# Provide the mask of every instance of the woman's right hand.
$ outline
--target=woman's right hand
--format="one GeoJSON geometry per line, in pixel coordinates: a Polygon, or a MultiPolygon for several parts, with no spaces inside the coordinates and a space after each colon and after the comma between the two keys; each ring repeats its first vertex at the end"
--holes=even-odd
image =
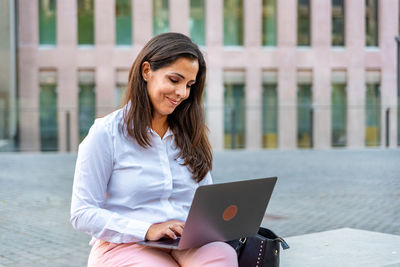
{"type": "Polygon", "coordinates": [[[168,237],[172,239],[176,239],[177,237],[182,235],[183,230],[184,226],[184,222],[176,220],[172,220],[161,223],[158,223],[151,225],[146,234],[145,239],[148,240],[153,241],[158,240],[162,238],[168,237]]]}

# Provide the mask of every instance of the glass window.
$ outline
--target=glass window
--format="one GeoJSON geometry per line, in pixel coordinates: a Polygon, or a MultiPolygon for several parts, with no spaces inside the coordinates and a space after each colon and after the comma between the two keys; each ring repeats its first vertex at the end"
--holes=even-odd
{"type": "Polygon", "coordinates": [[[39,45],[56,45],[56,0],[39,0],[39,45]]]}
{"type": "Polygon", "coordinates": [[[332,0],[332,45],[335,46],[344,46],[345,44],[345,11],[344,0],[332,0]]]}
{"type": "Polygon", "coordinates": [[[312,111],[313,113],[312,106],[312,84],[303,83],[298,85],[297,102],[297,141],[298,147],[303,148],[308,148],[312,147],[312,111]]]}
{"type": "Polygon", "coordinates": [[[378,46],[378,0],[366,0],[365,12],[366,38],[366,46],[378,46]]]}
{"type": "Polygon", "coordinates": [[[194,42],[198,44],[199,45],[205,45],[205,7],[204,0],[190,0],[190,35],[194,42]]]}
{"type": "Polygon", "coordinates": [[[57,80],[55,71],[39,71],[39,84],[40,89],[39,98],[39,112],[40,134],[40,141],[41,151],[58,151],[58,130],[57,107],[57,95],[56,84],[57,80]]]}
{"type": "Polygon", "coordinates": [[[169,13],[168,0],[154,0],[153,5],[153,34],[156,35],[167,32],[169,32],[169,13]]]}
{"type": "MultiPolygon", "coordinates": [[[[8,138],[8,130],[9,132],[8,125],[8,117],[9,119],[8,109],[6,105],[7,103],[7,94],[3,93],[0,93],[0,140],[8,138]]],[[[1,149],[0,147],[0,151],[2,151],[1,149]]]]}
{"type": "Polygon", "coordinates": [[[57,98],[56,85],[46,84],[40,84],[40,128],[41,150],[44,151],[58,151],[58,140],[57,107],[57,98]]]}
{"type": "Polygon", "coordinates": [[[262,27],[262,44],[265,46],[276,46],[276,0],[263,0],[262,16],[263,22],[262,27]]]}
{"type": "Polygon", "coordinates": [[[224,84],[225,91],[224,92],[224,147],[227,149],[236,149],[245,147],[245,106],[244,83],[244,74],[235,74],[231,74],[225,75],[224,84]]]}
{"type": "Polygon", "coordinates": [[[397,134],[397,143],[399,147],[400,145],[400,95],[398,96],[397,109],[397,129],[398,127],[397,134]]]}
{"type": "Polygon", "coordinates": [[[79,71],[79,108],[78,112],[79,112],[78,116],[79,122],[79,137],[80,143],[84,139],[93,123],[95,118],[95,108],[96,110],[95,101],[95,92],[94,75],[94,71],[79,71]]]}
{"type": "Polygon", "coordinates": [[[131,6],[131,0],[116,0],[116,12],[115,16],[116,20],[116,44],[119,45],[131,45],[132,43],[132,29],[131,6]]]}
{"type": "Polygon", "coordinates": [[[332,83],[332,109],[331,115],[332,127],[332,146],[336,147],[345,146],[347,142],[346,138],[347,118],[347,110],[346,87],[346,83],[332,83]]]}
{"type": "Polygon", "coordinates": [[[94,1],[92,0],[78,0],[78,44],[81,45],[94,45],[94,1]]]}
{"type": "Polygon", "coordinates": [[[381,108],[380,103],[380,88],[379,90],[380,84],[378,83],[366,83],[367,90],[366,95],[366,134],[365,132],[366,139],[366,146],[380,146],[380,112],[381,108]]]}
{"type": "Polygon", "coordinates": [[[207,102],[207,84],[205,84],[205,85],[202,96],[202,105],[204,112],[204,119],[207,126],[207,111],[208,107],[207,102]]]}
{"type": "Polygon", "coordinates": [[[124,103],[124,99],[127,87],[127,85],[125,84],[118,84],[116,88],[115,95],[115,107],[118,108],[122,107],[123,103],[124,103]]]}
{"type": "Polygon", "coordinates": [[[300,46],[310,46],[311,42],[311,11],[310,0],[299,0],[298,2],[297,19],[297,44],[300,46]]]}
{"type": "Polygon", "coordinates": [[[243,0],[224,0],[224,45],[229,46],[239,46],[243,45],[243,0]]]}
{"type": "Polygon", "coordinates": [[[263,83],[263,100],[262,104],[263,114],[263,148],[277,148],[278,144],[277,136],[278,130],[278,108],[277,89],[277,85],[274,83],[263,83]]]}
{"type": "Polygon", "coordinates": [[[118,69],[116,72],[116,87],[114,97],[115,95],[114,104],[115,108],[118,108],[122,107],[125,97],[125,93],[128,85],[129,77],[129,69],[118,69]]]}

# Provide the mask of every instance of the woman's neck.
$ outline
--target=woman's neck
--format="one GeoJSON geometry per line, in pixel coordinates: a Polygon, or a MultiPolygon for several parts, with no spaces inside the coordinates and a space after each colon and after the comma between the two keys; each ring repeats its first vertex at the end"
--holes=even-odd
{"type": "Polygon", "coordinates": [[[156,116],[152,119],[152,123],[151,127],[162,139],[163,137],[167,131],[169,126],[167,120],[167,116],[160,117],[156,116]]]}

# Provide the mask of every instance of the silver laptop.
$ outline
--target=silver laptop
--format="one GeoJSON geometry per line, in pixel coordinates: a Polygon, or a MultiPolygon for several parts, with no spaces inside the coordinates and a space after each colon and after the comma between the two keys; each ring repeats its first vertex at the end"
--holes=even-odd
{"type": "Polygon", "coordinates": [[[164,239],[156,241],[141,241],[136,243],[144,245],[179,250],[198,247],[210,242],[217,241],[226,241],[254,235],[256,234],[260,226],[273,190],[277,180],[277,177],[266,178],[249,180],[200,186],[196,190],[183,232],[181,237],[175,240],[171,239],[164,239]]]}

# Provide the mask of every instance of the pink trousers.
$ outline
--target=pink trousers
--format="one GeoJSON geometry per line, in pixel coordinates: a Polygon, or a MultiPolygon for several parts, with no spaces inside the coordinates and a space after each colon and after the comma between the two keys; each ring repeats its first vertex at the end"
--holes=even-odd
{"type": "Polygon", "coordinates": [[[169,267],[176,267],[180,266],[187,267],[198,267],[202,266],[213,267],[237,267],[238,265],[236,253],[231,246],[223,242],[213,242],[198,248],[183,250],[172,250],[155,248],[134,244],[136,243],[120,244],[111,243],[101,240],[97,240],[93,247],[89,256],[88,267],[128,267],[132,266],[169,267]]]}

